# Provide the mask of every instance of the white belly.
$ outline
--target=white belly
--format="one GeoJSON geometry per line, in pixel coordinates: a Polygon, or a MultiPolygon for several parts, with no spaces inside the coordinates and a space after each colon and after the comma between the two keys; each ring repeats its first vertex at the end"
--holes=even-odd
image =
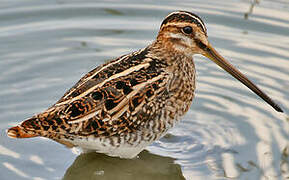
{"type": "Polygon", "coordinates": [[[85,138],[80,138],[76,137],[72,140],[68,140],[69,142],[70,143],[76,146],[81,148],[84,152],[90,152],[94,151],[96,152],[105,154],[109,156],[122,158],[131,159],[135,157],[143,150],[149,145],[156,140],[160,139],[166,132],[163,133],[158,135],[155,138],[151,139],[147,139],[147,140],[140,136],[136,134],[132,134],[130,138],[129,139],[125,137],[121,138],[119,141],[117,137],[103,138],[97,138],[92,136],[85,138]]]}

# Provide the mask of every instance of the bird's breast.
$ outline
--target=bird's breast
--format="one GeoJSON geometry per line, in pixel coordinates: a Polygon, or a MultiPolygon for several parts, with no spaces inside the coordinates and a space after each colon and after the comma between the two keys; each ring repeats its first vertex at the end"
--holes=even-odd
{"type": "Polygon", "coordinates": [[[193,62],[192,59],[186,59],[179,63],[177,67],[173,73],[168,87],[170,95],[170,101],[172,101],[178,114],[181,116],[186,112],[187,112],[192,102],[194,96],[195,88],[195,67],[193,62]]]}

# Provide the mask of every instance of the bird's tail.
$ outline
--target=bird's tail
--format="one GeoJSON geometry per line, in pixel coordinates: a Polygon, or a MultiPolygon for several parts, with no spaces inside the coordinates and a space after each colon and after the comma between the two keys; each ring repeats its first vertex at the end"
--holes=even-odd
{"type": "Polygon", "coordinates": [[[22,122],[21,124],[14,127],[8,129],[7,133],[8,137],[15,138],[27,138],[36,137],[40,135],[38,130],[40,129],[39,125],[39,121],[36,117],[32,117],[22,122]]]}

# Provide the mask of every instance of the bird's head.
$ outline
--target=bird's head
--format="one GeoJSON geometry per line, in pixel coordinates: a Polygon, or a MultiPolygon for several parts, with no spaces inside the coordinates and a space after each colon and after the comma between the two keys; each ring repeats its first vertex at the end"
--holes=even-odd
{"type": "Polygon", "coordinates": [[[206,27],[200,17],[190,12],[184,11],[177,11],[169,14],[164,20],[161,25],[157,40],[162,45],[165,50],[171,54],[175,54],[175,56],[185,56],[191,59],[194,54],[200,54],[207,57],[218,65],[249,88],[265,101],[273,107],[276,111],[283,112],[281,108],[269,97],[262,91],[244,75],[226,60],[212,47],[208,40],[206,27]]]}
{"type": "Polygon", "coordinates": [[[164,20],[161,25],[158,37],[158,40],[163,42],[170,50],[190,57],[194,54],[202,54],[203,52],[202,46],[203,47],[208,45],[207,34],[206,28],[202,20],[196,15],[192,13],[183,11],[178,11],[169,14],[164,20]]]}

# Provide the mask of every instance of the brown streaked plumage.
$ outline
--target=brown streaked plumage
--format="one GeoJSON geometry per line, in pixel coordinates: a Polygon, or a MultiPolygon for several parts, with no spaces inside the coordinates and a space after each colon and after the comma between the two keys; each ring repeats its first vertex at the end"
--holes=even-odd
{"type": "Polygon", "coordinates": [[[26,138],[40,136],[49,138],[70,147],[78,146],[86,150],[93,150],[113,156],[128,158],[134,157],[149,144],[163,136],[169,128],[173,127],[188,110],[194,97],[195,85],[195,68],[192,56],[196,54],[201,54],[209,58],[248,87],[278,111],[282,112],[281,108],[257,87],[213,49],[207,39],[206,27],[199,17],[189,12],[183,11],[177,11],[168,15],[162,23],[156,40],[150,45],[143,49],[127,55],[122,56],[98,67],[88,73],[77,82],[55,105],[23,122],[19,125],[8,130],[8,136],[16,138],[26,138]]]}

